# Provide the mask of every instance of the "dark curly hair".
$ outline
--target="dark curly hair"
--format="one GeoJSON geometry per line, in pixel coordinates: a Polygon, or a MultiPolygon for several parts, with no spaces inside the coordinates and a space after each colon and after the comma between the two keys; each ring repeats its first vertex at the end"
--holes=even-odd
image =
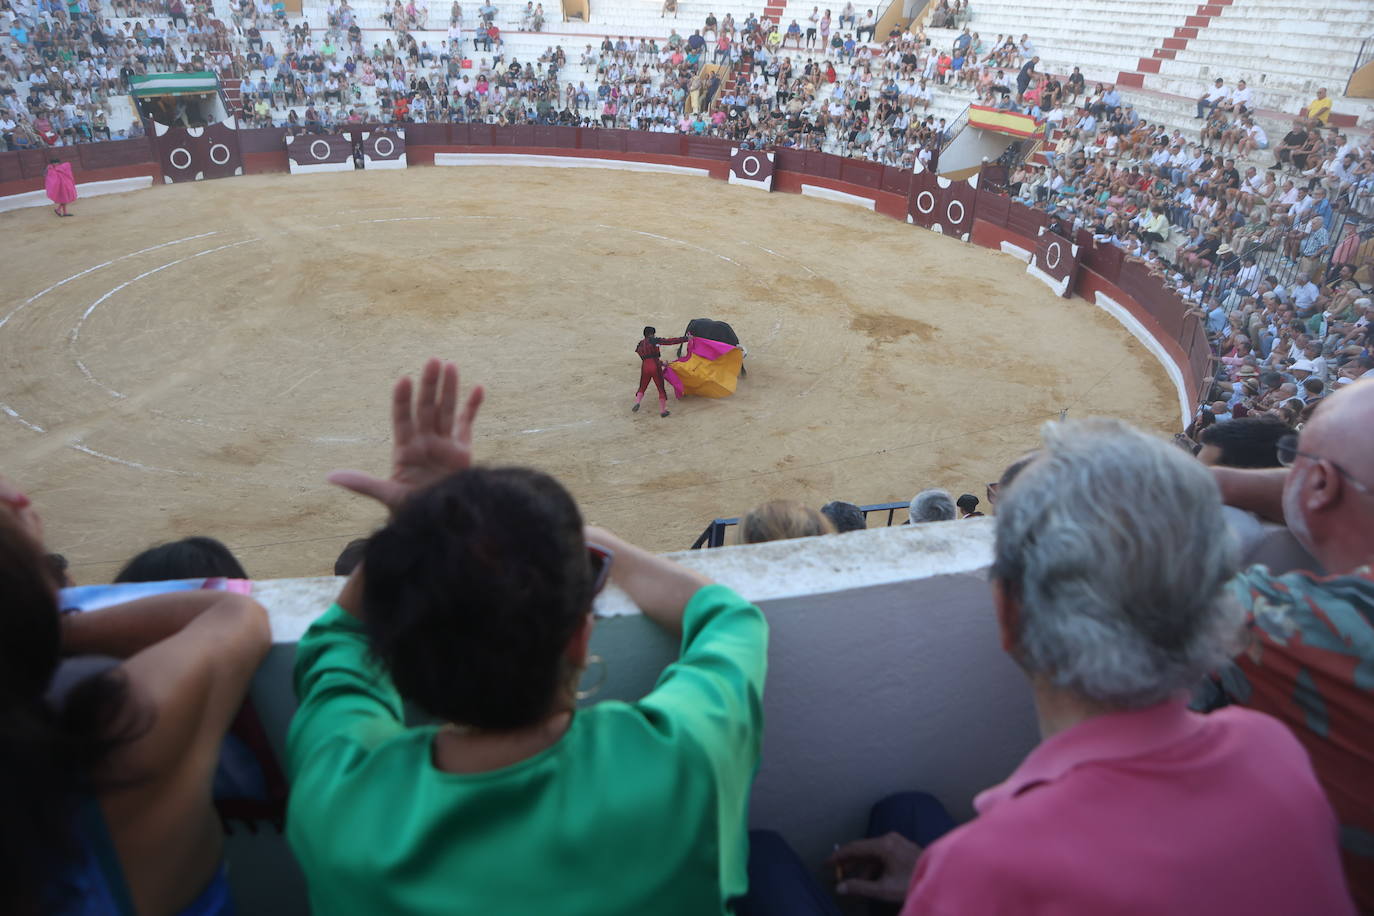
{"type": "Polygon", "coordinates": [[[226,545],[211,537],[193,536],[151,547],[143,551],[128,562],[113,580],[117,583],[152,582],[185,579],[218,577],[245,579],[250,578],[241,564],[226,545]]]}
{"type": "Polygon", "coordinates": [[[364,618],[373,653],[386,669],[403,698],[439,719],[489,730],[511,730],[534,724],[554,711],[562,700],[570,675],[563,652],[590,610],[594,579],[579,512],[570,494],[553,478],[538,471],[511,467],[461,471],[414,495],[384,528],[370,538],[365,552],[364,618]]]}
{"type": "Polygon", "coordinates": [[[136,727],[124,708],[128,693],[124,677],[118,670],[86,679],[74,688],[60,707],[51,706],[44,695],[60,662],[61,635],[55,575],[43,551],[8,512],[0,511],[0,783],[9,788],[4,819],[0,819],[0,913],[35,914],[52,910],[69,890],[54,882],[61,863],[76,853],[74,818],[80,798],[99,790],[91,773],[114,748],[135,736],[136,727]]]}

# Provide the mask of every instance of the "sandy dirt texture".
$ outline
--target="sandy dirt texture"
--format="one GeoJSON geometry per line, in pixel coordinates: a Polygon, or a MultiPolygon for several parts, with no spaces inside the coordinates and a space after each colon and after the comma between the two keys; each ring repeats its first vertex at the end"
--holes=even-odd
{"type": "Polygon", "coordinates": [[[385,473],[389,454],[388,392],[394,379],[434,355],[458,361],[464,378],[489,389],[476,436],[479,461],[537,466],[563,480],[589,519],[657,550],[685,549],[712,518],[735,516],[768,499],[903,501],[929,485],[979,495],[1009,461],[1037,443],[1037,426],[1060,415],[1113,414],[1165,435],[1177,422],[1177,398],[1159,364],[1119,325],[1086,301],[1058,299],[1013,259],[840,203],[734,187],[701,178],[613,171],[431,167],[397,171],[224,179],[78,201],[69,220],[39,208],[0,214],[5,266],[0,306],[0,470],[25,486],[45,515],[50,549],[67,555],[78,583],[106,582],[126,558],[149,544],[192,534],[211,534],[230,544],[254,578],[327,574],[341,546],[382,521],[376,506],[325,483],[328,470],[347,467],[385,473]],[[633,349],[644,323],[677,335],[694,316],[730,321],[748,349],[747,374],[733,398],[682,400],[661,420],[652,393],[639,413],[630,412],[639,367],[633,349]]]}

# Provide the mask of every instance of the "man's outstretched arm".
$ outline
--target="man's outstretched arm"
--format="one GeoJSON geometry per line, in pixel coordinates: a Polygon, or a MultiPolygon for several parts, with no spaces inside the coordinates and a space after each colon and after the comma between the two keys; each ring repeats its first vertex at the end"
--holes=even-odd
{"type": "Polygon", "coordinates": [[[1222,499],[1226,505],[1252,512],[1269,522],[1286,523],[1283,508],[1283,490],[1288,473],[1288,469],[1241,469],[1213,466],[1212,471],[1221,491],[1222,499]]]}

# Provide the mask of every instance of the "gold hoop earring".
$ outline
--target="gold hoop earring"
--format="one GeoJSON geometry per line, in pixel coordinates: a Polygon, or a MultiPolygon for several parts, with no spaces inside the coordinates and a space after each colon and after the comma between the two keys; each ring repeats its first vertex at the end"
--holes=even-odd
{"type": "Polygon", "coordinates": [[[599,655],[591,654],[587,658],[587,668],[594,664],[599,665],[600,676],[589,686],[585,688],[580,688],[575,691],[575,698],[580,701],[588,699],[596,694],[604,684],[607,676],[607,665],[599,655]]]}

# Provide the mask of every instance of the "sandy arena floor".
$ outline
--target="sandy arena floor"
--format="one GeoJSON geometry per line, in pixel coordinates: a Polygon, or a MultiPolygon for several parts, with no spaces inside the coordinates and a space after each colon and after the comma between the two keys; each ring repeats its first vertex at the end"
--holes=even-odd
{"type": "Polygon", "coordinates": [[[1119,326],[1087,302],[1057,299],[1015,261],[846,205],[785,194],[766,195],[698,178],[590,170],[427,168],[403,172],[257,176],[77,201],[72,220],[36,208],[0,215],[6,266],[0,302],[0,469],[26,486],[46,516],[50,548],[67,554],[78,583],[105,581],[131,553],[154,542],[195,533],[213,534],[231,545],[254,577],[327,574],[339,549],[380,519],[374,507],[323,482],[332,468],[387,469],[389,385],[432,354],[450,358],[490,391],[477,434],[481,461],[530,464],[554,473],[574,491],[588,518],[661,551],[686,547],[713,517],[737,515],[765,499],[903,501],[927,485],[976,494],[1035,439],[1038,425],[1068,407],[1073,416],[1109,412],[1165,433],[1176,424],[1176,399],[1159,365],[1119,326]],[[733,398],[677,402],[669,419],[629,410],[639,368],[632,349],[645,322],[673,335],[699,315],[731,321],[750,351],[748,375],[733,398]]]}

